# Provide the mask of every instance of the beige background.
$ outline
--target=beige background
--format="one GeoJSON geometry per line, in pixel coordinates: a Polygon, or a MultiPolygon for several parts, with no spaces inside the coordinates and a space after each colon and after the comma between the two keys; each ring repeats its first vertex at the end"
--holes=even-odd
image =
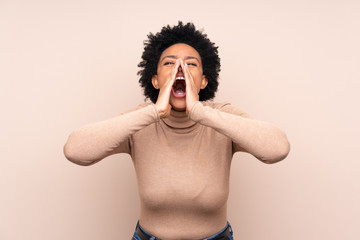
{"type": "Polygon", "coordinates": [[[360,4],[358,0],[258,1],[147,1],[59,0],[55,1],[35,0],[0,0],[0,61],[1,147],[0,178],[0,240],[95,240],[104,239],[109,240],[130,239],[139,214],[135,174],[129,155],[112,156],[90,167],[80,167],[69,162],[63,157],[62,148],[71,130],[87,123],[105,119],[142,102],[143,98],[136,73],[143,47],[142,43],[148,33],[159,31],[164,24],[176,24],[177,20],[192,21],[218,45],[222,64],[220,86],[216,101],[228,101],[242,108],[257,118],[272,122],[287,132],[292,148],[287,159],[275,165],[265,165],[246,153],[234,155],[231,176],[231,190],[229,200],[229,219],[234,229],[236,240],[302,240],[306,239],[337,240],[360,240],[360,174],[360,115],[359,111],[360,69],[360,4]]]}

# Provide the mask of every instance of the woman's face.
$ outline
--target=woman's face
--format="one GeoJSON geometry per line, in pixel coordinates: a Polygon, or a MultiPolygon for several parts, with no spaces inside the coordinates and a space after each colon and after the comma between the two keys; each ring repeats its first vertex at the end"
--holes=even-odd
{"type": "MultiPolygon", "coordinates": [[[[177,59],[181,58],[188,67],[191,76],[193,80],[196,87],[197,93],[207,85],[207,80],[203,73],[203,69],[200,55],[194,48],[186,44],[182,43],[178,43],[171,46],[164,50],[160,57],[157,68],[157,75],[153,76],[152,81],[154,88],[160,89],[164,84],[171,76],[175,63],[177,59]]],[[[170,103],[173,108],[178,111],[184,111],[186,108],[185,80],[176,80],[170,96],[170,103]],[[177,88],[175,87],[177,84],[177,88]]],[[[177,71],[176,79],[181,79],[181,77],[186,77],[182,70],[181,65],[177,71]]]]}

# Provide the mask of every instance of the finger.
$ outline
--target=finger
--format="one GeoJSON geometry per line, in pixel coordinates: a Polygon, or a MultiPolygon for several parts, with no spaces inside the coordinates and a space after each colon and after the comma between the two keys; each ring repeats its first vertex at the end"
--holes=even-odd
{"type": "Polygon", "coordinates": [[[181,58],[180,59],[180,63],[182,70],[184,74],[185,80],[186,85],[188,85],[188,81],[190,77],[188,71],[186,71],[186,68],[187,66],[181,58]]]}
{"type": "Polygon", "coordinates": [[[177,60],[174,65],[172,71],[170,71],[167,79],[165,83],[160,91],[163,91],[169,98],[170,96],[171,89],[175,81],[176,76],[179,65],[180,64],[178,60],[177,60]]]}
{"type": "Polygon", "coordinates": [[[180,67],[180,63],[179,59],[177,59],[174,66],[172,71],[171,74],[170,78],[169,80],[171,84],[172,82],[171,87],[174,82],[176,78],[176,75],[178,71],[179,65],[180,67]]]}
{"type": "Polygon", "coordinates": [[[197,92],[195,84],[190,70],[188,65],[181,61],[181,64],[183,72],[185,77],[186,89],[186,111],[189,115],[189,112],[194,103],[199,100],[198,92],[197,92]]]}
{"type": "Polygon", "coordinates": [[[185,64],[182,58],[179,58],[179,60],[182,70],[184,70],[184,66],[185,64]]]}
{"type": "MultiPolygon", "coordinates": [[[[185,73],[186,75],[185,69],[187,65],[185,64],[182,58],[180,58],[180,64],[183,72],[185,76],[185,73]]],[[[186,79],[186,76],[185,77],[186,79]]]]}
{"type": "Polygon", "coordinates": [[[183,62],[182,63],[182,67],[185,77],[185,82],[188,87],[187,88],[188,90],[192,90],[194,86],[194,82],[190,71],[188,65],[183,62]]]}
{"type": "Polygon", "coordinates": [[[166,82],[160,90],[161,96],[162,94],[163,99],[168,99],[165,101],[168,101],[170,99],[171,91],[173,85],[175,81],[176,76],[178,68],[180,64],[178,60],[177,60],[174,65],[173,69],[172,70],[169,74],[169,76],[166,82]]]}

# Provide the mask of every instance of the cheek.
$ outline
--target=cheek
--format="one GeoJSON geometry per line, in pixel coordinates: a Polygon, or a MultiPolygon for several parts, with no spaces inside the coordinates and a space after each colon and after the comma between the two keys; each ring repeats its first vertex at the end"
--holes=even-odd
{"type": "Polygon", "coordinates": [[[196,83],[199,81],[201,81],[202,77],[203,76],[202,71],[194,69],[195,70],[190,71],[190,73],[192,77],[196,83]]]}
{"type": "Polygon", "coordinates": [[[189,67],[189,69],[192,75],[195,76],[202,75],[203,73],[202,67],[189,67]]]}
{"type": "Polygon", "coordinates": [[[170,73],[172,69],[168,67],[159,67],[157,71],[159,76],[165,77],[169,76],[170,73]]]}
{"type": "Polygon", "coordinates": [[[157,70],[158,81],[160,86],[162,86],[165,81],[166,81],[168,74],[168,73],[167,69],[165,69],[161,67],[160,66],[157,70]]]}
{"type": "Polygon", "coordinates": [[[198,74],[200,75],[193,76],[193,80],[195,85],[198,92],[201,90],[202,76],[203,75],[198,74]]]}

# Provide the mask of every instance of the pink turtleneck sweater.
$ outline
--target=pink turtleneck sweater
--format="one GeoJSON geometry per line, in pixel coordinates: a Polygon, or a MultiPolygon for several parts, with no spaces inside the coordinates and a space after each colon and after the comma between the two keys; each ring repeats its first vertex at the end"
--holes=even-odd
{"type": "Polygon", "coordinates": [[[256,120],[241,110],[227,103],[198,102],[193,105],[188,117],[185,112],[171,111],[171,115],[163,120],[158,118],[156,106],[152,104],[142,104],[136,108],[104,121],[87,125],[73,132],[64,147],[65,156],[72,162],[82,165],[90,165],[110,155],[117,153],[130,153],[135,168],[141,205],[139,221],[141,226],[148,232],[162,239],[201,239],[215,234],[225,226],[227,221],[227,202],[229,191],[229,178],[232,155],[238,151],[246,151],[265,163],[273,163],[284,159],[289,151],[289,144],[286,136],[281,130],[269,123],[256,120]]]}

